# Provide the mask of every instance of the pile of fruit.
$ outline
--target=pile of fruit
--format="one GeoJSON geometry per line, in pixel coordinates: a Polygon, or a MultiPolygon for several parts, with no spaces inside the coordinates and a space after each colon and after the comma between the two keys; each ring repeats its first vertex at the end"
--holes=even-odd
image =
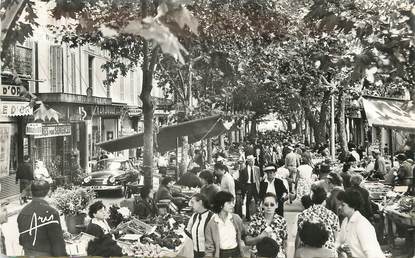
{"type": "Polygon", "coordinates": [[[162,247],[166,248],[170,250],[174,250],[182,244],[182,240],[181,239],[183,236],[172,231],[167,234],[163,235],[157,233],[153,233],[148,235],[145,235],[140,238],[140,242],[143,244],[147,244],[158,245],[162,247]]]}
{"type": "Polygon", "coordinates": [[[415,208],[415,197],[407,196],[405,196],[401,198],[399,202],[398,210],[403,213],[411,213],[415,208]]]}
{"type": "Polygon", "coordinates": [[[159,216],[151,221],[155,226],[155,230],[150,234],[144,234],[140,239],[141,244],[153,244],[170,249],[170,250],[174,250],[182,244],[183,240],[183,235],[179,233],[184,231],[185,225],[189,219],[187,216],[181,215],[174,215],[168,214],[164,216],[159,216]]]}
{"type": "Polygon", "coordinates": [[[150,233],[152,231],[152,227],[141,221],[137,219],[133,219],[129,221],[124,223],[119,224],[117,228],[118,231],[123,231],[121,232],[129,234],[127,233],[142,235],[150,233]]]}

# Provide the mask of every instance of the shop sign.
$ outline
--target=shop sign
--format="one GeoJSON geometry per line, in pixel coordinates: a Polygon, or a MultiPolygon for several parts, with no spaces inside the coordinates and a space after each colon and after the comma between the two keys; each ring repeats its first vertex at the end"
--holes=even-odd
{"type": "Polygon", "coordinates": [[[28,123],[26,126],[26,135],[42,135],[42,124],[40,123],[28,123]]]}
{"type": "Polygon", "coordinates": [[[95,115],[102,116],[120,116],[122,112],[121,111],[121,107],[115,106],[97,106],[95,110],[95,115]]]}
{"type": "Polygon", "coordinates": [[[141,114],[141,109],[137,107],[128,107],[127,110],[129,116],[140,116],[141,114]]]}
{"type": "Polygon", "coordinates": [[[71,135],[71,125],[47,125],[43,124],[42,127],[42,134],[40,135],[35,135],[34,138],[44,138],[53,137],[66,136],[71,135]]]}
{"type": "Polygon", "coordinates": [[[30,107],[29,102],[7,101],[1,101],[0,104],[0,116],[12,116],[10,117],[17,116],[25,116],[32,115],[33,113],[33,109],[34,108],[30,107]]]}
{"type": "Polygon", "coordinates": [[[0,94],[0,96],[10,96],[19,97],[21,92],[25,90],[23,86],[15,85],[1,85],[0,94]]]}

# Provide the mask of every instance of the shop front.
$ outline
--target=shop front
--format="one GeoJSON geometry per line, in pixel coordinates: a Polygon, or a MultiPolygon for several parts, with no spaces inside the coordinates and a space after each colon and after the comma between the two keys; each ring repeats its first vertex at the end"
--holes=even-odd
{"type": "Polygon", "coordinates": [[[43,161],[50,175],[54,178],[64,176],[69,176],[71,167],[70,161],[71,157],[73,140],[72,142],[72,126],[68,123],[61,123],[57,124],[51,123],[32,123],[27,126],[26,134],[32,134],[32,155],[33,159],[43,161]],[[29,127],[36,127],[41,129],[40,130],[29,132],[29,127]]]}
{"type": "Polygon", "coordinates": [[[23,159],[23,155],[30,155],[29,148],[29,143],[27,138],[24,133],[24,127],[26,123],[26,119],[33,114],[33,109],[29,106],[29,102],[19,101],[10,101],[1,99],[0,104],[0,199],[9,197],[19,193],[19,185],[15,183],[15,176],[18,165],[23,159]]]}

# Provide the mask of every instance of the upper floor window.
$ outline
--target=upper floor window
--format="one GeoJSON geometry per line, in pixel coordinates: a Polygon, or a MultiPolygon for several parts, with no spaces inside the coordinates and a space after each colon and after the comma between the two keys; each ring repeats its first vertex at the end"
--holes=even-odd
{"type": "Polygon", "coordinates": [[[89,86],[92,90],[94,87],[93,88],[94,83],[94,61],[95,57],[91,55],[88,55],[88,88],[89,86]]]}
{"type": "Polygon", "coordinates": [[[50,80],[51,92],[64,92],[63,77],[63,50],[61,46],[50,46],[50,80]]]}

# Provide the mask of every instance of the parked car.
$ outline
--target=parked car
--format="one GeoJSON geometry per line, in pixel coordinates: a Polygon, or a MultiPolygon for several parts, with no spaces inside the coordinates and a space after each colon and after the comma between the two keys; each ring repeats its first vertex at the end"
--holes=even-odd
{"type": "Polygon", "coordinates": [[[83,179],[82,186],[90,188],[97,191],[116,191],[123,192],[123,194],[126,194],[126,185],[130,183],[138,182],[140,179],[140,173],[130,160],[126,159],[101,159],[95,164],[92,169],[92,173],[83,179]]]}

